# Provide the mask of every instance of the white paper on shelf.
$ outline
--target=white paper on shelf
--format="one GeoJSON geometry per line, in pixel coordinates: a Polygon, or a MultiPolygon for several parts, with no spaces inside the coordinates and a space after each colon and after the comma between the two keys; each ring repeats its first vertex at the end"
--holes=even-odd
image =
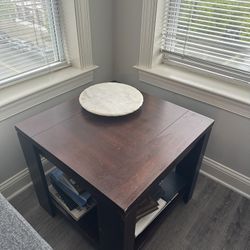
{"type": "Polygon", "coordinates": [[[160,198],[157,202],[158,202],[158,209],[147,215],[141,218],[136,224],[135,233],[135,237],[136,237],[145,230],[146,227],[159,215],[162,210],[166,207],[167,203],[166,201],[160,198]]]}
{"type": "Polygon", "coordinates": [[[176,193],[172,198],[172,199],[167,202],[163,199],[161,198],[157,200],[158,204],[158,209],[147,215],[143,217],[139,220],[137,221],[135,229],[135,237],[136,237],[142,233],[146,228],[163,210],[166,206],[167,206],[177,197],[178,193],[176,193]]]}

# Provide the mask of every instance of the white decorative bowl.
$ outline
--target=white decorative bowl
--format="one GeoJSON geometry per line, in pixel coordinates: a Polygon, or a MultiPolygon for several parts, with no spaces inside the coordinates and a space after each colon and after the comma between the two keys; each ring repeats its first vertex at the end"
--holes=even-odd
{"type": "Polygon", "coordinates": [[[118,116],[123,116],[134,112],[142,106],[143,102],[143,96],[140,91],[133,87],[129,85],[113,82],[108,82],[104,83],[96,84],[89,87],[82,92],[79,97],[79,101],[82,107],[86,110],[94,114],[105,116],[113,117],[118,116]]]}

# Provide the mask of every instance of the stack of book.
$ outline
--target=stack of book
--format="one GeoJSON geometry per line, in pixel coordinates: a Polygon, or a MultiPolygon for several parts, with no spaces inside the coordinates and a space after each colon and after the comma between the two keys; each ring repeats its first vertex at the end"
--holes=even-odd
{"type": "Polygon", "coordinates": [[[54,200],[62,207],[76,220],[78,220],[92,208],[95,206],[95,202],[88,191],[84,190],[80,185],[71,178],[70,178],[60,170],[56,167],[50,174],[51,185],[49,186],[49,190],[54,200]]]}

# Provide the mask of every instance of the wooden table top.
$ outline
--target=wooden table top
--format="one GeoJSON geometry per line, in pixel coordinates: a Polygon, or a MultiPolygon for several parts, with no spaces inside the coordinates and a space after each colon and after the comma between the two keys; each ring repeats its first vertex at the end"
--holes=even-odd
{"type": "Polygon", "coordinates": [[[172,164],[213,124],[213,120],[204,116],[160,99],[144,94],[144,103],[141,109],[130,115],[122,117],[112,118],[102,117],[93,115],[81,108],[77,98],[59,105],[53,108],[32,117],[18,124],[16,128],[49,152],[83,178],[96,189],[100,191],[122,209],[125,212],[141,194],[172,164]]]}

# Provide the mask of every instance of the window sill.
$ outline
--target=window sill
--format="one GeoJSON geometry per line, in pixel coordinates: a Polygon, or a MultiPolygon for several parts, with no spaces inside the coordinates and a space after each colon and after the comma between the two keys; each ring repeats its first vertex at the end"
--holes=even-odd
{"type": "Polygon", "coordinates": [[[78,68],[70,67],[66,68],[53,72],[47,74],[33,79],[4,88],[0,90],[0,122],[11,117],[32,107],[42,103],[51,99],[57,96],[61,95],[86,84],[93,81],[93,72],[98,66],[93,66],[83,70],[78,68]]]}
{"type": "Polygon", "coordinates": [[[250,118],[250,85],[239,84],[235,84],[200,74],[192,72],[172,66],[160,65],[152,68],[147,68],[136,66],[135,67],[139,72],[139,80],[172,92],[195,99],[199,101],[204,102],[217,107],[245,117],[250,118]]]}

